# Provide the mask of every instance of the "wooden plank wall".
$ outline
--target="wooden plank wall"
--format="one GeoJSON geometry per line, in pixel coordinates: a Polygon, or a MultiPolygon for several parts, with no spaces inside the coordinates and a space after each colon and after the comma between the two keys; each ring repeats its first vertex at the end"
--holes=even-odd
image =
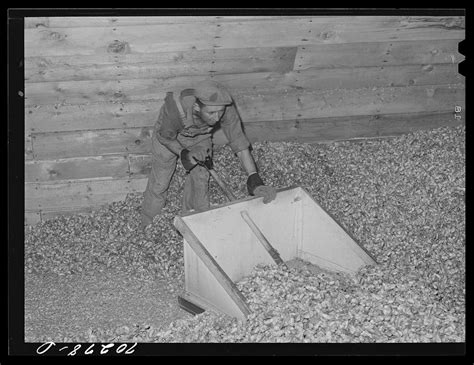
{"type": "Polygon", "coordinates": [[[166,91],[179,91],[209,77],[220,81],[232,90],[247,133],[252,141],[267,140],[291,140],[311,142],[394,135],[420,129],[460,123],[454,116],[454,105],[464,107],[465,82],[456,69],[464,57],[458,53],[458,43],[465,38],[464,17],[394,16],[333,16],[181,17],[59,17],[25,18],[25,222],[29,224],[71,211],[86,211],[109,202],[122,199],[129,193],[144,190],[148,171],[151,130],[166,91]]]}

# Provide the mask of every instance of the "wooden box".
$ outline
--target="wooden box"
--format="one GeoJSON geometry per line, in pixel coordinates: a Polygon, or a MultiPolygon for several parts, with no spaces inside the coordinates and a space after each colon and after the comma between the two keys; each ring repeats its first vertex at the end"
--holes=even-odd
{"type": "Polygon", "coordinates": [[[184,237],[185,291],[180,299],[183,309],[187,306],[220,312],[244,320],[250,312],[246,300],[235,284],[244,277],[250,274],[257,264],[274,264],[275,262],[241,215],[241,211],[246,211],[258,228],[284,261],[299,258],[329,270],[344,272],[353,275],[363,266],[376,263],[369,253],[324,209],[316,202],[304,188],[294,187],[279,190],[275,200],[267,204],[263,204],[262,199],[253,197],[239,200],[198,213],[175,217],[174,224],[184,237]]]}

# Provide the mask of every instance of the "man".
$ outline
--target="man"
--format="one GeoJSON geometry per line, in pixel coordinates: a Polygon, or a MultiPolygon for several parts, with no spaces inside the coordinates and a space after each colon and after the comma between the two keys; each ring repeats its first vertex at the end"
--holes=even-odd
{"type": "Polygon", "coordinates": [[[242,129],[241,120],[237,112],[232,98],[228,91],[221,85],[214,81],[205,81],[200,83],[193,89],[185,89],[178,95],[168,92],[159,113],[152,137],[152,166],[144,196],[142,207],[142,221],[141,226],[144,230],[161,211],[165,204],[169,185],[178,160],[182,163],[187,172],[185,183],[182,209],[184,213],[191,210],[200,211],[209,209],[209,173],[206,168],[198,164],[208,157],[212,158],[213,144],[229,144],[232,150],[239,158],[244,169],[248,175],[247,186],[250,195],[264,197],[263,202],[267,203],[276,198],[276,189],[264,184],[257,171],[256,165],[249,149],[250,144],[242,129]]]}

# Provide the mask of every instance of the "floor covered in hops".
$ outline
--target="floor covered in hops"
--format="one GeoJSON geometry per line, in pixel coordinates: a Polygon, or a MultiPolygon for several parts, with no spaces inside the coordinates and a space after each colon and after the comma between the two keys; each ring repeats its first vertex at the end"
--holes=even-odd
{"type": "Polygon", "coordinates": [[[46,341],[65,342],[87,341],[94,342],[107,339],[111,342],[127,334],[132,341],[134,335],[143,339],[154,330],[165,327],[179,318],[185,318],[191,315],[177,307],[177,289],[182,285],[171,285],[166,280],[144,281],[109,267],[104,270],[82,274],[59,275],[53,274],[40,276],[28,274],[25,279],[25,322],[27,323],[25,337],[26,343],[41,338],[46,341]]]}

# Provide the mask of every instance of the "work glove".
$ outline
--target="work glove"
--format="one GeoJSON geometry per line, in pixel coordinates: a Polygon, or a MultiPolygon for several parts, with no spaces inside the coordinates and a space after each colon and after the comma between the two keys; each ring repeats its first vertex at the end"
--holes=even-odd
{"type": "Polygon", "coordinates": [[[207,156],[204,161],[198,161],[198,164],[205,167],[209,170],[213,169],[213,161],[211,157],[209,156],[207,156]]]}
{"type": "Polygon", "coordinates": [[[270,186],[264,184],[258,173],[253,173],[248,177],[247,182],[247,188],[250,195],[253,196],[263,197],[263,203],[267,204],[268,203],[276,198],[276,190],[274,187],[270,186]]]}
{"type": "Polygon", "coordinates": [[[189,172],[199,161],[205,161],[207,157],[211,157],[210,156],[211,151],[209,147],[197,146],[189,150],[185,148],[180,152],[180,158],[184,168],[189,172]]]}

